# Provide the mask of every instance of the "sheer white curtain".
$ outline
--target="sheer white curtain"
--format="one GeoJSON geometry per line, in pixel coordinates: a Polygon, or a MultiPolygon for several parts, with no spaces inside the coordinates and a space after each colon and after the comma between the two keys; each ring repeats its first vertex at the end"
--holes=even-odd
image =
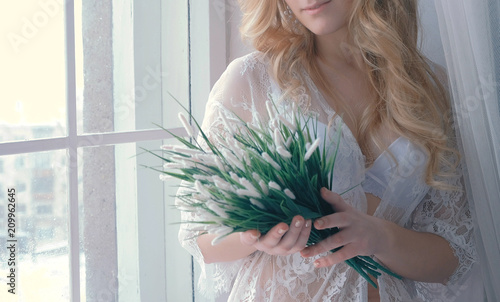
{"type": "Polygon", "coordinates": [[[436,0],[435,2],[453,100],[454,111],[463,155],[468,171],[466,180],[477,231],[478,251],[480,257],[483,280],[488,301],[500,301],[500,178],[499,174],[500,162],[500,113],[499,109],[500,73],[500,5],[499,0],[436,0]]]}

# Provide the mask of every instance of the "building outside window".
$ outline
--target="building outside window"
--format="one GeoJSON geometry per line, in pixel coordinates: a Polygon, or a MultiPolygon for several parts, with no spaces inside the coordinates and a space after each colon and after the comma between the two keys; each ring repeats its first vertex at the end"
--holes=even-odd
{"type": "MultiPolygon", "coordinates": [[[[0,242],[7,243],[8,189],[15,189],[17,257],[16,297],[9,294],[3,286],[8,282],[6,273],[11,267],[4,262],[0,263],[0,301],[52,301],[206,301],[197,292],[195,286],[198,272],[190,257],[176,241],[180,214],[172,208],[176,182],[161,182],[157,173],[142,166],[162,166],[154,157],[141,154],[143,149],[158,149],[162,144],[173,143],[172,138],[155,123],[180,135],[183,130],[176,117],[181,109],[169,95],[175,96],[200,121],[209,91],[229,62],[224,37],[221,43],[210,43],[209,36],[226,36],[225,1],[151,0],[97,1],[30,0],[0,4],[2,46],[0,50],[0,98],[3,102],[0,119],[0,242]]],[[[3,248],[0,254],[3,260],[7,253],[3,248]]]]}

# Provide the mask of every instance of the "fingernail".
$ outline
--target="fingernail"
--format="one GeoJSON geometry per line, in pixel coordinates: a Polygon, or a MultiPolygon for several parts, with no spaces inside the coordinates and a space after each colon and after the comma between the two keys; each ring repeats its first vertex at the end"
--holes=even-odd
{"type": "Polygon", "coordinates": [[[259,235],[250,234],[250,237],[255,240],[256,239],[257,239],[261,236],[259,235]]]}
{"type": "Polygon", "coordinates": [[[295,222],[295,227],[299,228],[301,226],[302,222],[303,221],[299,220],[295,222]]]}
{"type": "Polygon", "coordinates": [[[283,229],[278,229],[278,232],[280,235],[285,233],[285,230],[283,229]]]}
{"type": "Polygon", "coordinates": [[[320,262],[318,261],[314,261],[313,265],[317,268],[320,266],[320,262]]]}
{"type": "Polygon", "coordinates": [[[317,219],[315,223],[318,227],[322,227],[324,225],[324,221],[321,219],[317,219]]]}
{"type": "Polygon", "coordinates": [[[310,227],[311,221],[309,220],[307,220],[305,226],[306,228],[310,227]]]}

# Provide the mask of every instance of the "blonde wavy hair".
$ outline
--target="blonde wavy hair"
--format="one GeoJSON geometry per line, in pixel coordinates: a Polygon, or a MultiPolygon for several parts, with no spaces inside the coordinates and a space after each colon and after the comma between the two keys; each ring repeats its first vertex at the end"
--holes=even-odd
{"type": "MultiPolygon", "coordinates": [[[[458,163],[458,152],[450,144],[450,138],[449,101],[447,93],[430,62],[419,50],[418,40],[419,30],[417,0],[352,0],[352,10],[348,23],[348,29],[353,43],[351,51],[359,51],[362,58],[362,66],[366,69],[369,81],[376,94],[376,100],[366,108],[360,121],[353,130],[358,139],[361,149],[369,153],[368,142],[373,142],[382,149],[386,149],[375,135],[375,131],[382,125],[387,125],[395,132],[422,146],[429,157],[426,169],[426,183],[434,187],[449,189],[441,179],[453,175],[458,163]]],[[[300,93],[303,86],[303,72],[306,71],[319,89],[333,99],[340,109],[346,109],[335,93],[327,84],[317,65],[317,60],[311,60],[317,53],[314,34],[285,14],[287,7],[284,0],[239,0],[243,15],[240,29],[243,39],[251,42],[256,50],[266,54],[270,61],[274,78],[284,91],[284,97],[293,99],[300,93]]],[[[373,158],[371,154],[367,154],[368,164],[373,158]]]]}

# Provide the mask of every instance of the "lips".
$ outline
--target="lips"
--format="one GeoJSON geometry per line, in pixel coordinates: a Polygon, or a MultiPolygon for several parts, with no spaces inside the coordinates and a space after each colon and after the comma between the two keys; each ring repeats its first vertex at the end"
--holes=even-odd
{"type": "Polygon", "coordinates": [[[328,0],[328,1],[319,2],[311,5],[305,8],[304,9],[304,10],[309,11],[313,11],[318,9],[325,4],[330,2],[332,0],[328,0]]]}

